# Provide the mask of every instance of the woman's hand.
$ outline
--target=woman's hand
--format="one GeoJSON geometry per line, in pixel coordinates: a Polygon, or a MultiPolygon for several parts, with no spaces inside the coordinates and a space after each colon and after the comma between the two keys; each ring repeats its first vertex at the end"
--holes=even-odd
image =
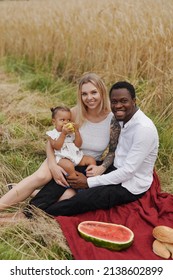
{"type": "Polygon", "coordinates": [[[98,166],[94,165],[89,165],[86,169],[86,175],[87,177],[91,177],[103,174],[105,172],[106,168],[102,165],[98,166]]]}
{"type": "Polygon", "coordinates": [[[69,185],[64,176],[67,176],[67,172],[61,167],[56,164],[57,165],[52,165],[50,169],[52,176],[56,183],[60,185],[65,187],[68,186],[69,186],[69,185]]]}

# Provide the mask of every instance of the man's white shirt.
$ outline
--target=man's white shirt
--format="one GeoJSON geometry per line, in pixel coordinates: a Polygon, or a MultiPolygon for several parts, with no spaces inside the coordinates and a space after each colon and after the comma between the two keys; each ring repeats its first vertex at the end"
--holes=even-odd
{"type": "Polygon", "coordinates": [[[134,194],[138,194],[147,191],[151,185],[153,178],[153,170],[157,156],[158,152],[159,140],[157,130],[153,122],[139,109],[138,109],[131,119],[123,126],[123,122],[120,122],[121,127],[121,131],[117,147],[115,153],[114,166],[118,169],[110,173],[88,178],[87,181],[89,188],[104,185],[112,185],[122,183],[122,186],[134,194]]]}

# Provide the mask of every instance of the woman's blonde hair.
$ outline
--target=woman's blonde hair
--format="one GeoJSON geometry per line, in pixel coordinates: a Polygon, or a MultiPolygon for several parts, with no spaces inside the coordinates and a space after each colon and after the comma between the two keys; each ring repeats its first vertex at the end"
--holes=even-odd
{"type": "Polygon", "coordinates": [[[93,84],[97,89],[100,94],[101,98],[101,101],[99,113],[102,112],[110,111],[110,104],[108,95],[106,87],[103,81],[99,76],[94,73],[87,73],[83,75],[79,82],[78,89],[77,104],[76,117],[76,121],[80,126],[86,119],[87,108],[84,104],[82,100],[82,96],[81,91],[82,93],[82,88],[83,84],[89,83],[89,82],[93,84]]]}

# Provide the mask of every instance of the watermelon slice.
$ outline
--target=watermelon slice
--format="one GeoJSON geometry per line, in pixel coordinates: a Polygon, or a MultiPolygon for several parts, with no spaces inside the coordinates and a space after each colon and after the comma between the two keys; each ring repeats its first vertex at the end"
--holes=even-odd
{"type": "Polygon", "coordinates": [[[106,248],[112,250],[119,251],[128,248],[133,243],[134,237],[134,233],[128,228],[122,225],[110,223],[101,222],[93,221],[84,221],[79,224],[78,227],[79,234],[80,234],[82,238],[93,243],[97,246],[106,248]]]}

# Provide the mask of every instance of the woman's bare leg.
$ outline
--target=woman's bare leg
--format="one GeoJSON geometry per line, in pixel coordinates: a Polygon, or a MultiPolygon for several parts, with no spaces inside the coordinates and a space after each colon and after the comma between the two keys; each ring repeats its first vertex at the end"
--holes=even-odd
{"type": "Polygon", "coordinates": [[[52,176],[47,163],[47,160],[45,160],[37,171],[32,174],[21,181],[8,192],[0,198],[0,211],[4,210],[11,206],[23,201],[24,200],[30,196],[33,192],[35,190],[39,187],[43,186],[44,185],[52,179],[52,176]]]}
{"type": "Polygon", "coordinates": [[[59,201],[71,198],[72,196],[76,195],[76,191],[74,189],[70,188],[66,190],[59,199],[58,201],[59,201]]]}
{"type": "Polygon", "coordinates": [[[36,196],[40,190],[41,189],[36,189],[35,192],[34,190],[30,196],[32,198],[36,196]]]}

